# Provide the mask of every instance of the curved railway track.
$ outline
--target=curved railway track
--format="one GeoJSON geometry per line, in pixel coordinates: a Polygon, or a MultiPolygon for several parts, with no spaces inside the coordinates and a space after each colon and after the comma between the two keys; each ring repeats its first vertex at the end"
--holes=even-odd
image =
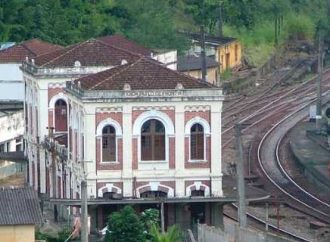
{"type": "MultiPolygon", "coordinates": [[[[236,104],[225,110],[230,112],[229,114],[223,117],[223,129],[222,138],[224,141],[222,147],[224,150],[234,140],[233,135],[233,122],[248,122],[249,124],[241,132],[248,131],[254,126],[260,125],[264,130],[262,123],[268,121],[268,129],[275,130],[274,124],[280,123],[283,120],[291,117],[286,115],[299,107],[300,110],[307,106],[306,103],[311,104],[315,98],[315,89],[316,77],[308,81],[289,89],[271,92],[266,92],[270,95],[262,95],[252,100],[241,106],[236,104]],[[247,104],[252,104],[251,107],[247,104]]],[[[279,183],[283,183],[283,187],[277,186],[282,188],[288,196],[295,197],[295,200],[304,200],[299,203],[313,211],[323,217],[323,221],[330,219],[330,205],[314,196],[306,191],[302,192],[302,190],[291,190],[294,184],[295,189],[299,189],[299,185],[294,182],[286,173],[278,160],[276,163],[278,168],[276,172],[271,172],[283,177],[279,179],[279,183]]],[[[330,91],[330,68],[324,72],[324,80],[322,81],[326,91],[330,91]]],[[[300,241],[313,241],[283,229],[282,233],[287,235],[300,241]]],[[[259,218],[251,214],[247,214],[247,216],[260,223],[265,224],[266,222],[259,218]]],[[[272,154],[273,158],[277,156],[278,158],[278,149],[281,138],[275,145],[276,149],[272,154]]],[[[268,173],[267,179],[272,178],[268,173]]],[[[305,109],[304,118],[307,112],[305,109]]],[[[263,167],[264,171],[268,168],[263,167]]],[[[258,150],[258,158],[259,156],[259,149],[258,150]]],[[[266,133],[269,134],[271,130],[266,133]]]]}
{"type": "Polygon", "coordinates": [[[297,183],[292,180],[284,170],[280,163],[278,152],[278,148],[281,141],[285,134],[299,121],[306,117],[306,112],[309,110],[305,108],[311,103],[307,103],[305,106],[285,117],[271,128],[264,136],[258,146],[258,162],[263,172],[268,179],[274,185],[285,194],[300,204],[321,216],[328,222],[330,222],[330,204],[322,201],[301,187],[297,183]],[[282,130],[279,132],[274,132],[278,129],[282,130]]]}
{"type": "MultiPolygon", "coordinates": [[[[224,115],[222,123],[222,140],[224,140],[222,147],[224,148],[231,144],[233,140],[233,122],[249,122],[250,124],[245,127],[242,132],[252,126],[254,126],[262,121],[260,116],[265,116],[265,113],[271,110],[271,112],[281,112],[285,109],[289,109],[290,103],[293,109],[293,105],[299,105],[299,102],[303,104],[304,99],[308,98],[312,98],[313,92],[315,89],[314,85],[316,81],[316,78],[310,80],[298,85],[290,90],[281,90],[270,95],[266,97],[264,96],[252,100],[253,105],[249,108],[245,105],[236,107],[236,110],[231,112],[229,115],[224,115]]],[[[330,76],[330,69],[324,72],[325,83],[329,80],[330,76]]],[[[328,85],[327,89],[330,88],[328,85]]]]}

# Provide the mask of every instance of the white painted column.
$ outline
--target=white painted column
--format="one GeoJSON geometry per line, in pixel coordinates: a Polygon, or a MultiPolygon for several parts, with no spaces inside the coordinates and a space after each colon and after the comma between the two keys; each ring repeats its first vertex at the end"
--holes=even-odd
{"type": "Polygon", "coordinates": [[[70,169],[66,168],[66,178],[65,176],[66,182],[66,191],[65,198],[70,198],[71,180],[70,182],[70,169]]]}
{"type": "Polygon", "coordinates": [[[123,132],[123,169],[122,173],[123,183],[123,196],[125,196],[129,197],[133,196],[132,189],[132,175],[133,171],[132,170],[132,149],[133,151],[132,142],[132,107],[128,105],[124,105],[123,108],[123,128],[122,126],[123,132]]]}
{"type": "Polygon", "coordinates": [[[33,156],[34,166],[34,188],[36,192],[38,189],[38,184],[39,180],[38,173],[38,167],[39,165],[38,160],[37,156],[38,158],[38,152],[37,145],[38,145],[37,143],[33,144],[32,149],[33,147],[33,150],[34,158],[33,156]]]}
{"type": "Polygon", "coordinates": [[[83,136],[87,137],[84,140],[85,144],[84,145],[85,152],[84,153],[85,157],[85,161],[94,161],[92,162],[88,162],[84,164],[85,166],[85,171],[87,174],[88,178],[91,178],[96,176],[96,144],[95,139],[96,135],[96,131],[95,126],[96,128],[95,113],[95,109],[91,110],[92,109],[86,109],[86,113],[84,116],[85,122],[85,135],[83,136]]]}
{"type": "Polygon", "coordinates": [[[46,170],[45,157],[45,153],[44,149],[40,148],[40,166],[40,193],[46,193],[46,170]]]}
{"type": "Polygon", "coordinates": [[[33,165],[32,167],[33,162],[32,155],[32,146],[31,142],[28,142],[28,151],[29,167],[29,185],[32,186],[33,184],[33,171],[32,169],[33,165]]]}
{"type": "Polygon", "coordinates": [[[217,196],[223,196],[222,185],[222,172],[221,161],[222,163],[221,156],[221,107],[222,109],[221,103],[214,103],[211,107],[211,175],[210,173],[211,180],[211,185],[212,195],[217,196]]]}
{"type": "Polygon", "coordinates": [[[185,186],[183,178],[185,167],[184,169],[185,157],[185,150],[184,152],[185,144],[184,123],[184,106],[185,105],[181,104],[176,106],[175,113],[175,147],[176,145],[175,152],[175,157],[176,177],[176,181],[175,196],[180,197],[186,196],[185,195],[185,186]]]}
{"type": "Polygon", "coordinates": [[[45,135],[48,135],[48,130],[46,129],[48,126],[48,89],[39,89],[39,93],[38,112],[38,126],[40,127],[37,127],[38,131],[37,134],[40,138],[40,141],[43,141],[45,135]]]}

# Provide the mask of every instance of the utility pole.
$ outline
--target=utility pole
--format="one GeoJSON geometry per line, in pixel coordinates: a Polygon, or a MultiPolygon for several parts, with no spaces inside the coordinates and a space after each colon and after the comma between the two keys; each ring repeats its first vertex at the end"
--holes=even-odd
{"type": "MultiPolygon", "coordinates": [[[[47,127],[48,131],[48,135],[50,144],[50,149],[52,162],[51,165],[52,183],[52,197],[55,198],[56,198],[56,192],[57,188],[56,183],[57,177],[56,170],[57,170],[55,149],[54,132],[54,127],[47,127]]],[[[54,210],[54,218],[55,222],[58,222],[58,215],[57,206],[55,203],[53,208],[54,210]]]]}
{"type": "Polygon", "coordinates": [[[318,69],[317,88],[317,94],[316,113],[316,129],[319,130],[321,129],[321,122],[322,118],[321,109],[322,104],[321,97],[321,86],[323,67],[323,60],[322,41],[321,35],[319,32],[318,41],[318,69]]]}
{"type": "Polygon", "coordinates": [[[240,123],[236,123],[234,127],[235,132],[236,146],[237,165],[236,166],[237,170],[236,174],[237,178],[238,194],[238,199],[239,207],[238,211],[239,223],[240,228],[245,228],[247,224],[246,212],[245,195],[244,174],[244,163],[243,148],[241,138],[241,131],[242,127],[240,123]]]}
{"type": "Polygon", "coordinates": [[[81,182],[81,218],[82,222],[81,233],[81,241],[84,242],[88,242],[88,215],[87,196],[87,181],[84,176],[84,178],[81,182]]]}
{"type": "Polygon", "coordinates": [[[89,162],[93,162],[91,161],[80,161],[81,163],[82,172],[81,177],[82,177],[81,184],[81,229],[81,242],[88,242],[88,215],[87,192],[87,175],[85,171],[85,168],[84,163],[89,162]]]}
{"type": "Polygon", "coordinates": [[[165,229],[164,214],[164,202],[162,199],[161,204],[161,229],[162,233],[165,233],[165,229]]]}
{"type": "Polygon", "coordinates": [[[205,83],[207,74],[206,61],[205,44],[205,31],[204,27],[205,21],[205,5],[203,0],[202,11],[202,19],[203,17],[202,23],[200,28],[201,36],[201,49],[202,67],[202,79],[205,83]]]}
{"type": "Polygon", "coordinates": [[[218,14],[218,35],[219,37],[223,37],[223,30],[222,26],[223,28],[222,15],[222,2],[221,0],[219,1],[218,14]]]}

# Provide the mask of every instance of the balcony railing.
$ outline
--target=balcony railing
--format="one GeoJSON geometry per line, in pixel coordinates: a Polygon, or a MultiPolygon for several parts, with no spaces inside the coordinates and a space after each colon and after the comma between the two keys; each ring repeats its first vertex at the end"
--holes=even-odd
{"type": "Polygon", "coordinates": [[[36,65],[32,62],[27,61],[23,61],[21,69],[23,70],[34,75],[45,76],[61,76],[74,75],[76,76],[90,74],[95,73],[111,68],[111,66],[88,67],[81,67],[83,66],[77,67],[62,67],[52,68],[40,67],[36,65]]]}

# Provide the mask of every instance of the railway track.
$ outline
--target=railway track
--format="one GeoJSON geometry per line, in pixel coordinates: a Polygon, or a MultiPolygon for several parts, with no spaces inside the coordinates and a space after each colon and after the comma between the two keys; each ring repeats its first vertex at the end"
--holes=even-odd
{"type": "Polygon", "coordinates": [[[308,111],[309,102],[305,106],[285,117],[271,128],[264,136],[258,146],[258,162],[263,172],[268,179],[274,185],[281,191],[295,201],[314,212],[319,217],[321,216],[324,221],[330,223],[330,204],[327,203],[319,199],[304,189],[291,179],[282,167],[279,156],[279,146],[283,137],[296,123],[305,118],[308,111]],[[280,128],[281,132],[274,132],[280,128]]]}
{"type": "MultiPolygon", "coordinates": [[[[298,241],[307,242],[314,242],[311,239],[298,235],[287,230],[282,228],[278,228],[278,227],[262,219],[257,217],[250,213],[246,213],[247,217],[253,221],[255,223],[259,225],[258,228],[261,229],[265,228],[267,223],[267,225],[270,232],[271,231],[278,233],[287,237],[291,239],[294,239],[298,241]]],[[[238,221],[237,214],[236,216],[234,211],[234,213],[230,213],[227,211],[228,212],[224,212],[224,216],[236,222],[238,222],[238,221]]],[[[237,211],[238,209],[238,207],[234,204],[229,205],[232,206],[233,210],[237,211]]]]}
{"type": "MultiPolygon", "coordinates": [[[[234,113],[233,111],[228,115],[224,115],[222,123],[222,140],[224,140],[222,147],[225,148],[232,143],[234,135],[233,134],[234,123],[239,122],[247,122],[251,124],[246,126],[242,131],[246,130],[254,126],[262,121],[260,117],[265,116],[265,113],[271,110],[273,112],[281,112],[285,109],[290,109],[289,105],[298,105],[294,102],[303,102],[302,98],[311,98],[313,92],[315,88],[313,84],[316,82],[316,78],[314,78],[297,86],[288,90],[281,90],[280,92],[276,92],[268,97],[262,96],[262,98],[253,99],[254,106],[247,108],[243,108],[247,106],[243,104],[243,107],[238,106],[234,113]]],[[[327,82],[330,77],[330,70],[326,70],[324,75],[327,82]]]]}
{"type": "MultiPolygon", "coordinates": [[[[249,123],[242,131],[243,133],[247,132],[254,126],[259,126],[263,129],[266,129],[264,123],[268,124],[268,129],[275,129],[276,124],[281,122],[283,117],[288,118],[287,114],[298,108],[302,109],[306,103],[311,104],[315,98],[315,86],[316,78],[313,79],[289,89],[271,92],[268,92],[268,98],[265,94],[248,102],[252,107],[248,108],[248,105],[246,105],[228,108],[229,114],[223,117],[223,134],[222,139],[226,142],[223,142],[222,148],[225,149],[233,142],[233,121],[240,122],[245,122],[249,123]]],[[[281,168],[279,159],[276,163],[279,171],[273,172],[271,167],[270,172],[282,177],[278,179],[278,182],[282,184],[281,188],[286,191],[286,195],[295,197],[307,209],[312,209],[315,214],[319,214],[314,217],[321,216],[325,222],[330,218],[329,208],[330,210],[329,204],[320,200],[314,196],[304,197],[308,191],[302,192],[302,190],[294,190],[292,187],[293,182],[285,174],[281,168]]],[[[330,68],[324,72],[324,79],[323,81],[326,91],[330,91],[330,86],[329,82],[330,78],[330,68]]],[[[300,241],[313,241],[307,238],[304,238],[288,231],[283,230],[282,233],[287,235],[300,241]]],[[[251,214],[247,214],[248,217],[265,225],[265,221],[251,214]]],[[[277,142],[275,146],[277,151],[271,154],[274,157],[278,157],[278,148],[281,142],[277,142]]],[[[264,166],[262,167],[265,171],[270,169],[264,166]]],[[[304,118],[308,111],[304,110],[304,118]]],[[[269,179],[270,175],[264,175],[269,179]]],[[[294,189],[298,189],[296,185],[294,189]]]]}

